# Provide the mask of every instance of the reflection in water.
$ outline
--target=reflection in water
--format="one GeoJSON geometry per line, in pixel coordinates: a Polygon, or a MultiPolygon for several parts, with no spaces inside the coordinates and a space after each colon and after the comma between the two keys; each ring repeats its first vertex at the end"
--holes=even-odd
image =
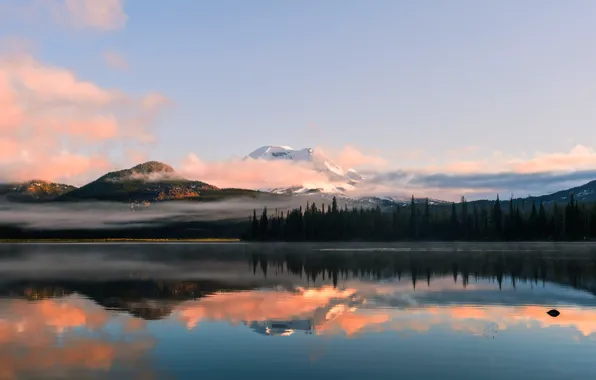
{"type": "Polygon", "coordinates": [[[154,345],[154,340],[148,335],[142,333],[144,323],[131,316],[116,314],[80,297],[73,296],[57,299],[44,299],[31,302],[18,299],[0,299],[0,379],[8,379],[43,374],[47,378],[58,376],[68,376],[74,378],[83,374],[85,378],[93,377],[102,378],[102,374],[120,364],[122,372],[132,371],[136,368],[149,368],[149,363],[144,362],[144,355],[154,345]],[[125,340],[116,339],[106,331],[108,324],[117,324],[125,331],[129,339],[125,340]]]}
{"type": "MultiPolygon", "coordinates": [[[[270,349],[295,350],[306,343],[296,337],[307,336],[310,343],[320,338],[347,340],[359,346],[336,346],[337,352],[353,347],[354,351],[344,353],[359,358],[358,348],[373,348],[380,344],[390,345],[393,350],[412,349],[428,335],[438,341],[460,342],[456,349],[469,354],[470,346],[481,353],[483,346],[461,342],[463,337],[489,339],[500,344],[501,356],[520,352],[519,336],[545,350],[544,341],[557,337],[547,354],[566,359],[576,375],[590,372],[587,353],[595,348],[596,326],[596,259],[592,254],[556,255],[551,252],[499,253],[364,252],[360,253],[308,252],[288,254],[244,254],[233,259],[227,258],[225,271],[239,275],[216,279],[141,279],[111,278],[90,280],[72,279],[13,279],[0,284],[0,380],[32,376],[84,378],[195,377],[208,368],[182,364],[190,351],[181,351],[178,358],[169,356],[165,345],[202,344],[203,355],[229,355],[232,349],[208,340],[208,334],[225,333],[239,345],[262,336],[273,337],[257,346],[262,350],[270,349]],[[555,307],[561,313],[556,319],[546,313],[555,307]],[[567,351],[571,344],[581,347],[572,356],[567,351]],[[405,347],[402,339],[417,338],[405,347]],[[192,339],[193,334],[203,334],[203,340],[192,339]],[[278,346],[283,342],[294,346],[278,346]]],[[[376,376],[390,378],[395,359],[387,359],[376,376]]],[[[426,344],[423,349],[436,357],[449,354],[438,345],[426,344]]],[[[424,370],[411,368],[411,375],[430,376],[433,363],[418,363],[429,367],[424,370]]],[[[331,361],[334,353],[317,349],[317,363],[331,361]]],[[[201,267],[201,258],[198,254],[179,265],[201,267]]],[[[453,362],[450,375],[462,377],[456,368],[474,365],[453,362]]],[[[490,367],[492,371],[506,371],[508,363],[490,367]]],[[[379,361],[383,355],[378,353],[361,359],[379,361]]],[[[221,378],[237,378],[234,374],[220,370],[221,378]]],[[[517,375],[529,369],[518,363],[517,375]]],[[[399,365],[407,369],[407,362],[399,365]]]]}

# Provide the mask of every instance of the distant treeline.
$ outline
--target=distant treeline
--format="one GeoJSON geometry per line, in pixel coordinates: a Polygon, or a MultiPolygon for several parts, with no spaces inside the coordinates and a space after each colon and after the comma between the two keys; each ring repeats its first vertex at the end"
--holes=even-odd
{"type": "Polygon", "coordinates": [[[0,226],[0,239],[22,240],[27,239],[187,239],[210,238],[239,238],[246,229],[246,221],[229,220],[227,221],[209,221],[175,222],[150,223],[128,226],[124,224],[117,226],[104,227],[100,228],[62,229],[55,228],[51,229],[29,228],[31,227],[5,224],[0,226]]]}
{"type": "Polygon", "coordinates": [[[409,206],[396,206],[389,212],[384,212],[378,207],[370,209],[358,208],[338,208],[337,201],[334,196],[331,206],[307,204],[306,209],[302,207],[285,212],[275,211],[272,215],[266,207],[259,214],[254,210],[245,238],[258,241],[370,241],[431,240],[450,241],[459,240],[498,241],[565,240],[572,241],[596,239],[596,203],[588,205],[577,202],[571,193],[567,205],[537,203],[531,199],[526,202],[502,201],[498,199],[480,206],[475,202],[469,203],[462,197],[461,202],[448,205],[431,205],[428,200],[423,204],[416,203],[413,197],[409,206]]]}

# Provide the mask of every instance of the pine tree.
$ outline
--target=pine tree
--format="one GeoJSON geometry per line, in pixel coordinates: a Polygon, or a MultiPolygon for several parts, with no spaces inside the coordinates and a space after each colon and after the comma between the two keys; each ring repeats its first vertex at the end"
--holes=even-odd
{"type": "Polygon", "coordinates": [[[557,240],[561,239],[563,236],[564,228],[563,219],[559,210],[559,207],[557,203],[555,203],[554,202],[552,219],[553,221],[552,225],[553,225],[554,238],[557,240]]]}
{"type": "Polygon", "coordinates": [[[498,238],[502,238],[502,215],[501,206],[500,202],[499,195],[497,195],[497,198],[494,206],[492,218],[495,229],[496,234],[498,238]]]}
{"type": "Polygon", "coordinates": [[[452,203],[450,220],[450,224],[451,238],[455,240],[459,238],[458,234],[459,230],[459,224],[456,211],[456,207],[455,203],[452,203]]]}
{"type": "Polygon", "coordinates": [[[257,209],[253,210],[252,222],[252,226],[251,235],[252,239],[258,239],[259,237],[259,222],[256,215],[256,210],[257,209]]]}
{"type": "Polygon", "coordinates": [[[461,217],[462,237],[467,240],[469,231],[468,230],[468,217],[467,204],[466,200],[464,196],[462,196],[461,199],[461,217]]]}
{"type": "Polygon", "coordinates": [[[410,214],[409,227],[410,227],[409,234],[411,239],[415,239],[418,237],[417,224],[417,219],[415,201],[413,194],[411,198],[410,210],[410,214]]]}
{"type": "Polygon", "coordinates": [[[544,238],[548,236],[548,222],[545,209],[542,201],[541,200],[538,213],[537,224],[537,237],[542,238],[544,238]]]}
{"type": "Polygon", "coordinates": [[[592,238],[596,238],[596,203],[594,203],[591,210],[590,214],[589,223],[589,233],[592,238]]]}
{"type": "Polygon", "coordinates": [[[532,205],[530,215],[528,222],[528,228],[529,236],[532,240],[538,237],[538,214],[536,208],[535,202],[532,200],[532,205]]]}
{"type": "Polygon", "coordinates": [[[473,206],[473,235],[475,238],[477,237],[481,234],[481,230],[479,222],[479,218],[477,210],[476,203],[474,203],[473,206]]]}
{"type": "Polygon", "coordinates": [[[430,199],[426,198],[425,203],[423,216],[422,227],[422,237],[426,238],[430,236],[430,209],[429,200],[430,199]]]}
{"type": "Polygon", "coordinates": [[[259,234],[261,239],[266,240],[268,239],[268,234],[269,222],[267,214],[267,207],[264,207],[262,215],[259,224],[259,234]]]}

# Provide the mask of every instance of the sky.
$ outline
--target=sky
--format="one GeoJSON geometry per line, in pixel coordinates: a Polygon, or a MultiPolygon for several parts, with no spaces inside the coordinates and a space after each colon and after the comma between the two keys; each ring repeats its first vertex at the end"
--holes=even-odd
{"type": "MultiPolygon", "coordinates": [[[[148,159],[163,161],[198,179],[226,185],[263,187],[264,164],[241,164],[237,160],[263,145],[289,145],[295,148],[315,147],[340,164],[371,171],[376,192],[415,191],[423,195],[494,197],[497,193],[522,195],[543,193],[596,178],[596,106],[595,2],[591,0],[506,0],[495,2],[469,0],[439,1],[362,0],[290,1],[260,0],[178,1],[137,0],[0,0],[0,181],[11,181],[38,178],[80,185],[106,171],[124,168],[148,159]]],[[[277,167],[270,171],[290,173],[293,169],[277,167]]]]}

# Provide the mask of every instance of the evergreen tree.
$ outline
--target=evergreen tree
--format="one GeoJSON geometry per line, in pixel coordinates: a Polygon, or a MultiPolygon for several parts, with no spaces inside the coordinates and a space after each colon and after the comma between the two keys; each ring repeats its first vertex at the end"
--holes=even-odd
{"type": "Polygon", "coordinates": [[[473,234],[474,238],[476,238],[481,235],[481,230],[478,212],[477,211],[476,203],[474,203],[473,206],[473,234]]]}
{"type": "Polygon", "coordinates": [[[461,234],[464,239],[468,239],[469,235],[468,217],[467,204],[466,200],[464,196],[462,196],[461,199],[461,224],[462,234],[461,234]]]}
{"type": "Polygon", "coordinates": [[[455,240],[459,238],[458,234],[459,230],[459,224],[457,216],[455,203],[452,203],[450,221],[450,238],[455,240]]]}
{"type": "Polygon", "coordinates": [[[502,236],[502,215],[501,206],[500,202],[499,195],[497,195],[497,198],[494,206],[492,218],[493,220],[495,231],[497,238],[501,238],[502,236]]]}
{"type": "Polygon", "coordinates": [[[416,208],[414,196],[412,195],[411,199],[410,208],[409,234],[411,239],[417,239],[418,235],[417,226],[417,221],[416,208]]]}
{"type": "Polygon", "coordinates": [[[542,238],[548,237],[549,236],[548,227],[548,222],[545,209],[542,201],[541,200],[538,213],[537,224],[537,237],[542,238]]]}
{"type": "Polygon", "coordinates": [[[259,237],[259,222],[256,215],[256,210],[257,209],[253,210],[252,222],[252,226],[251,235],[252,239],[258,239],[259,237]]]}
{"type": "Polygon", "coordinates": [[[537,210],[535,201],[531,199],[531,204],[510,200],[508,213],[503,217],[500,213],[500,201],[496,202],[473,203],[473,212],[471,217],[468,212],[468,203],[464,198],[460,204],[442,205],[431,205],[427,198],[424,205],[417,205],[413,196],[407,212],[402,212],[402,207],[396,206],[391,212],[384,210],[378,205],[371,209],[362,207],[349,209],[330,206],[317,209],[314,203],[309,203],[305,211],[300,207],[284,213],[278,210],[270,217],[265,207],[259,220],[255,209],[249,219],[244,236],[256,240],[321,241],[331,241],[343,239],[369,241],[401,240],[418,238],[443,240],[470,239],[489,240],[493,239],[506,240],[560,239],[579,240],[586,238],[596,239],[596,204],[587,207],[571,195],[563,211],[558,203],[546,204],[541,203],[537,210]],[[499,220],[506,220],[507,228],[499,233],[499,220]],[[479,204],[487,205],[482,207],[478,209],[479,204]]]}
{"type": "Polygon", "coordinates": [[[421,236],[427,239],[430,235],[430,209],[429,200],[430,199],[426,198],[425,203],[423,217],[421,236]]]}
{"type": "Polygon", "coordinates": [[[532,199],[532,205],[530,215],[528,222],[528,232],[529,232],[528,236],[532,239],[534,239],[538,237],[538,214],[536,208],[535,202],[532,199]]]}
{"type": "Polygon", "coordinates": [[[268,239],[268,235],[269,223],[267,213],[267,207],[264,207],[262,215],[259,224],[259,235],[261,239],[266,240],[268,239]]]}

